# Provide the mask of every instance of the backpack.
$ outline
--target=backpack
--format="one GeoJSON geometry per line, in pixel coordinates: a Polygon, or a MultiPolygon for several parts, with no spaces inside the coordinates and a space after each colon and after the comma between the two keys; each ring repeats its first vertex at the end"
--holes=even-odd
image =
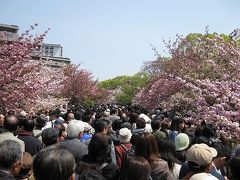
{"type": "Polygon", "coordinates": [[[131,158],[135,157],[135,152],[133,147],[127,150],[123,159],[122,165],[120,170],[121,172],[125,170],[124,169],[128,166],[129,162],[131,159],[131,158]]]}
{"type": "Polygon", "coordinates": [[[122,169],[122,165],[125,157],[125,155],[129,148],[125,145],[123,144],[118,145],[120,146],[115,146],[115,152],[117,164],[118,165],[120,169],[122,169]]]}

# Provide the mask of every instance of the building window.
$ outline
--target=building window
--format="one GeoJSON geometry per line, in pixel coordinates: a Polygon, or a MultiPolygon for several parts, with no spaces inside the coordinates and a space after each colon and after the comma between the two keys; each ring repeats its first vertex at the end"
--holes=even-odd
{"type": "Polygon", "coordinates": [[[50,48],[48,47],[48,46],[44,48],[46,49],[50,48]]]}
{"type": "Polygon", "coordinates": [[[53,50],[53,47],[51,45],[50,49],[53,50]]]}

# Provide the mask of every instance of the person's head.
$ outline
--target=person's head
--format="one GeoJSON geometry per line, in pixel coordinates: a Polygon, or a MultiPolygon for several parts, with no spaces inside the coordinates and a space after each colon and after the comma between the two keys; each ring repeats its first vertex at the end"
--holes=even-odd
{"type": "Polygon", "coordinates": [[[10,116],[6,116],[3,124],[4,125],[4,129],[11,132],[15,132],[17,130],[18,126],[18,120],[16,116],[14,115],[8,115],[10,116]]]}
{"type": "Polygon", "coordinates": [[[30,178],[32,165],[33,160],[32,156],[28,152],[24,152],[23,155],[22,161],[22,165],[20,170],[17,176],[18,179],[27,179],[29,176],[30,178]]]}
{"type": "Polygon", "coordinates": [[[59,112],[56,110],[52,110],[49,112],[50,120],[56,120],[59,116],[59,112]]]}
{"type": "Polygon", "coordinates": [[[151,121],[151,125],[153,132],[159,130],[160,130],[161,124],[159,120],[154,120],[156,121],[151,121]]]}
{"type": "Polygon", "coordinates": [[[141,156],[148,160],[150,164],[155,160],[157,159],[155,158],[160,158],[160,157],[158,149],[157,144],[154,137],[151,133],[145,132],[142,135],[136,139],[135,150],[135,155],[137,156],[141,156]]]}
{"type": "Polygon", "coordinates": [[[107,109],[103,112],[103,117],[109,117],[110,115],[110,111],[111,110],[107,109]]]}
{"type": "Polygon", "coordinates": [[[114,121],[112,125],[112,129],[115,131],[119,131],[120,130],[123,123],[124,123],[122,119],[118,119],[114,121]]]}
{"type": "Polygon", "coordinates": [[[0,143],[0,169],[2,170],[6,170],[11,171],[14,176],[16,176],[19,172],[21,168],[22,160],[23,153],[21,149],[21,145],[18,142],[10,140],[6,140],[0,143]]]}
{"type": "Polygon", "coordinates": [[[84,131],[84,125],[82,121],[76,120],[71,120],[68,125],[67,130],[67,138],[81,138],[82,135],[84,131]]]}
{"type": "Polygon", "coordinates": [[[217,169],[222,169],[226,164],[226,163],[230,158],[231,151],[230,150],[226,145],[220,142],[215,142],[210,146],[217,150],[217,156],[213,158],[214,165],[215,165],[217,169]]]}
{"type": "Polygon", "coordinates": [[[75,119],[74,114],[70,112],[69,114],[68,112],[67,119],[68,122],[75,119]]]}
{"type": "Polygon", "coordinates": [[[203,126],[197,126],[194,133],[194,137],[196,138],[202,136],[203,126]]]}
{"type": "Polygon", "coordinates": [[[202,136],[206,137],[207,138],[215,137],[215,127],[214,129],[213,125],[206,125],[208,126],[204,126],[202,132],[202,136]]]}
{"type": "Polygon", "coordinates": [[[96,113],[95,118],[95,119],[99,119],[103,118],[103,113],[100,112],[96,113]]]}
{"type": "Polygon", "coordinates": [[[102,133],[106,134],[107,132],[107,126],[108,126],[107,122],[103,121],[103,119],[98,119],[100,120],[95,120],[93,124],[93,128],[94,128],[96,133],[102,133]]]}
{"type": "Polygon", "coordinates": [[[176,157],[176,149],[174,144],[172,140],[166,138],[164,139],[158,140],[157,143],[160,155],[161,155],[161,158],[168,162],[169,169],[173,169],[174,165],[174,163],[177,163],[178,161],[176,157]]]}
{"type": "Polygon", "coordinates": [[[166,134],[162,131],[156,131],[152,134],[154,135],[156,141],[163,139],[167,137],[166,134]]]}
{"type": "Polygon", "coordinates": [[[162,122],[161,127],[165,129],[169,129],[171,126],[172,120],[169,118],[165,117],[162,122]]]}
{"type": "Polygon", "coordinates": [[[240,156],[240,144],[238,145],[233,149],[231,154],[231,158],[233,158],[237,156],[240,156]]]}
{"type": "Polygon", "coordinates": [[[192,145],[196,144],[200,144],[203,143],[208,145],[209,146],[210,146],[210,142],[209,139],[203,136],[198,136],[200,137],[194,137],[191,142],[192,145]]]}
{"type": "Polygon", "coordinates": [[[144,129],[146,127],[146,123],[145,119],[141,118],[138,118],[137,122],[136,123],[136,128],[139,129],[144,129]]]}
{"type": "Polygon", "coordinates": [[[92,114],[88,113],[84,113],[82,117],[82,121],[90,124],[92,123],[92,114]]]}
{"type": "Polygon", "coordinates": [[[187,157],[188,166],[191,171],[195,173],[207,172],[208,173],[210,171],[213,158],[217,156],[217,151],[213,148],[212,148],[205,144],[195,144],[189,148],[187,152],[187,157]]]}
{"type": "Polygon", "coordinates": [[[77,110],[74,114],[75,119],[77,120],[81,120],[82,118],[82,114],[78,111],[77,110]]]}
{"type": "Polygon", "coordinates": [[[240,156],[239,156],[232,158],[230,161],[230,168],[232,175],[232,179],[234,180],[238,180],[240,179],[240,175],[239,171],[240,167],[240,156]]]}
{"type": "Polygon", "coordinates": [[[137,179],[140,180],[148,180],[150,179],[151,167],[149,163],[145,158],[136,156],[130,159],[129,162],[123,172],[123,174],[121,180],[137,179]]]}
{"type": "Polygon", "coordinates": [[[121,127],[122,128],[129,128],[127,129],[132,130],[132,127],[130,123],[128,122],[126,122],[122,124],[121,127]]]}
{"type": "Polygon", "coordinates": [[[130,112],[129,122],[132,124],[137,122],[139,115],[137,113],[133,112],[131,114],[130,112]]]}
{"type": "Polygon", "coordinates": [[[142,108],[141,112],[146,115],[149,115],[150,111],[148,109],[144,108],[142,108]]]}
{"type": "Polygon", "coordinates": [[[33,170],[34,176],[36,180],[56,180],[54,179],[63,180],[73,180],[75,179],[74,174],[75,167],[75,163],[73,155],[67,150],[62,147],[53,146],[54,147],[48,147],[37,153],[36,157],[34,158],[33,165],[33,170]]]}
{"type": "Polygon", "coordinates": [[[26,131],[32,132],[34,128],[35,123],[34,122],[33,120],[29,119],[24,119],[22,125],[23,125],[23,129],[26,131]]]}
{"type": "Polygon", "coordinates": [[[177,135],[175,141],[176,152],[176,156],[179,161],[179,162],[183,163],[187,160],[186,159],[187,150],[189,146],[189,141],[190,143],[188,135],[184,133],[181,133],[177,135]]]}
{"type": "Polygon", "coordinates": [[[41,135],[42,137],[42,142],[46,145],[44,146],[49,146],[55,144],[59,141],[59,130],[56,128],[48,128],[43,130],[41,135]]]}
{"type": "Polygon", "coordinates": [[[105,178],[101,175],[101,171],[99,169],[96,165],[90,164],[80,161],[77,166],[76,171],[76,172],[78,175],[78,180],[105,180],[105,178]]]}
{"type": "Polygon", "coordinates": [[[101,120],[107,124],[106,130],[106,134],[110,135],[112,130],[112,121],[108,119],[103,119],[101,120]]]}
{"type": "Polygon", "coordinates": [[[43,114],[39,114],[41,115],[38,115],[36,119],[34,119],[35,123],[35,127],[39,129],[43,128],[45,126],[48,119],[46,118],[48,117],[43,114]]]}
{"type": "Polygon", "coordinates": [[[67,134],[65,126],[63,124],[60,124],[56,125],[53,127],[59,130],[59,136],[58,134],[59,141],[63,141],[67,136],[67,134]]]}
{"type": "Polygon", "coordinates": [[[127,128],[121,128],[119,131],[119,139],[121,143],[129,143],[131,139],[132,135],[131,130],[130,130],[127,128]]]}
{"type": "Polygon", "coordinates": [[[189,144],[190,144],[190,140],[187,134],[183,133],[179,133],[176,137],[175,141],[176,151],[182,151],[188,148],[189,144]]]}
{"type": "Polygon", "coordinates": [[[112,109],[110,114],[116,114],[117,116],[118,112],[118,109],[116,108],[114,108],[112,109]]]}
{"type": "Polygon", "coordinates": [[[101,133],[98,133],[93,136],[89,144],[88,148],[88,152],[89,156],[93,159],[99,164],[101,164],[105,162],[108,163],[112,161],[111,156],[111,141],[109,137],[109,136],[106,135],[101,133]]]}
{"type": "Polygon", "coordinates": [[[183,118],[179,117],[174,117],[173,122],[175,123],[171,124],[174,126],[173,129],[179,131],[180,132],[184,132],[185,128],[185,122],[183,118]]]}
{"type": "Polygon", "coordinates": [[[2,127],[4,122],[4,115],[0,113],[0,127],[2,127]]]}

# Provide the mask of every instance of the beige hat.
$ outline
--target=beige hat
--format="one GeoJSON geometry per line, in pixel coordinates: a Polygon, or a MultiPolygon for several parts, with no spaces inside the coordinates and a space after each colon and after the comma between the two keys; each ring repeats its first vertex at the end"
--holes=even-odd
{"type": "Polygon", "coordinates": [[[213,157],[216,157],[217,155],[217,151],[213,148],[212,148],[207,145],[202,143],[203,144],[195,144],[188,149],[187,153],[186,158],[188,162],[192,162],[196,164],[197,166],[194,165],[194,168],[200,168],[200,167],[208,164],[212,161],[213,157]]]}

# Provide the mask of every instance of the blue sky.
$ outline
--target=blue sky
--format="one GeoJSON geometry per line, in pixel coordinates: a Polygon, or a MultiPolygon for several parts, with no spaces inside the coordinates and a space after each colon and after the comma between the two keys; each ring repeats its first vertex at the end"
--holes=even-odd
{"type": "Polygon", "coordinates": [[[200,33],[204,33],[205,27],[209,25],[210,32],[215,32],[229,34],[236,28],[240,28],[240,0],[146,0],[123,0],[119,1],[109,0],[43,0],[39,1],[33,0],[0,0],[0,23],[19,25],[20,31],[28,30],[28,27],[36,22],[40,24],[37,30],[38,33],[43,32],[48,28],[52,28],[45,40],[46,43],[60,43],[63,47],[63,55],[70,58],[74,64],[82,63],[82,67],[93,73],[94,77],[103,80],[120,75],[132,75],[138,72],[145,61],[154,60],[154,53],[149,44],[153,44],[162,53],[164,49],[162,39],[174,38],[176,34],[185,35],[196,32],[200,33]]]}

